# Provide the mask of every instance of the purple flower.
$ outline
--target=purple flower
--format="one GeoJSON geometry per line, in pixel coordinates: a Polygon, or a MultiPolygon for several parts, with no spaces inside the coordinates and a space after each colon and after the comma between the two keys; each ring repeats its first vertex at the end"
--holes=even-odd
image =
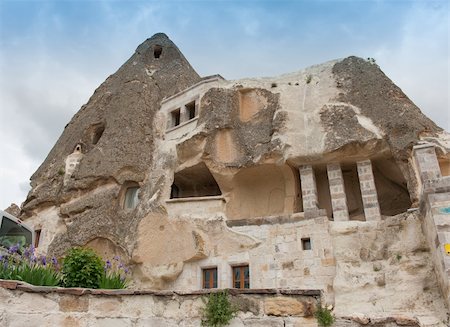
{"type": "Polygon", "coordinates": [[[117,261],[120,261],[120,256],[116,255],[116,257],[115,255],[113,259],[117,261]]]}
{"type": "Polygon", "coordinates": [[[40,259],[42,265],[45,266],[46,266],[47,261],[45,256],[41,256],[40,259]]]}
{"type": "Polygon", "coordinates": [[[58,261],[57,261],[56,257],[52,257],[51,261],[54,266],[57,266],[58,265],[58,261]]]}
{"type": "Polygon", "coordinates": [[[130,271],[128,267],[125,267],[124,271],[127,275],[130,271]]]}
{"type": "Polygon", "coordinates": [[[105,272],[106,271],[112,267],[112,265],[110,261],[108,260],[107,260],[105,265],[104,268],[105,272]]]}
{"type": "Polygon", "coordinates": [[[17,253],[17,252],[19,248],[19,244],[13,246],[11,246],[8,251],[10,254],[17,253]]]}

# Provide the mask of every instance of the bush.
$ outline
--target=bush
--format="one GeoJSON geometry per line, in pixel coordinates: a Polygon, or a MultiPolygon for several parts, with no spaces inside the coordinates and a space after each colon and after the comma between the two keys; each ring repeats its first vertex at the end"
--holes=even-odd
{"type": "Polygon", "coordinates": [[[334,318],[330,310],[321,306],[320,302],[314,315],[317,320],[319,326],[324,327],[328,327],[332,325],[334,321],[334,318]]]}
{"type": "Polygon", "coordinates": [[[63,262],[62,272],[63,278],[63,285],[67,287],[99,288],[103,272],[103,264],[101,259],[92,249],[72,248],[68,252],[63,262]]]}
{"type": "Polygon", "coordinates": [[[36,258],[33,247],[25,248],[22,253],[18,252],[18,246],[14,246],[9,249],[8,254],[0,256],[0,279],[20,280],[36,286],[58,286],[61,282],[61,276],[59,272],[59,266],[56,258],[52,258],[49,263],[44,255],[36,258]]]}
{"type": "Polygon", "coordinates": [[[203,313],[202,326],[214,327],[218,327],[225,326],[236,316],[237,309],[231,304],[228,297],[228,294],[225,290],[224,292],[212,293],[210,294],[203,313]]]}

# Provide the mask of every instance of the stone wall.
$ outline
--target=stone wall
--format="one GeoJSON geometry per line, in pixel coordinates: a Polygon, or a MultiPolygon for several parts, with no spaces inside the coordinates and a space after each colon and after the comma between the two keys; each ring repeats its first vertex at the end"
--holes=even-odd
{"type": "Polygon", "coordinates": [[[442,176],[434,145],[426,143],[414,147],[414,153],[416,168],[422,183],[422,188],[421,211],[424,217],[423,224],[423,228],[431,250],[431,257],[442,293],[449,309],[450,307],[450,224],[449,220],[450,214],[450,177],[446,176],[442,176]]]}
{"type": "MultiPolygon", "coordinates": [[[[167,289],[202,289],[202,269],[216,267],[218,272],[218,288],[232,288],[232,267],[245,264],[250,266],[250,288],[257,288],[320,289],[325,291],[325,302],[333,303],[333,290],[332,285],[335,272],[335,262],[329,228],[330,223],[326,217],[304,220],[303,212],[291,215],[270,217],[258,220],[253,218],[236,221],[229,221],[230,231],[237,235],[244,235],[254,240],[254,244],[236,249],[232,249],[232,239],[227,245],[214,239],[215,243],[210,245],[212,251],[208,256],[200,260],[193,260],[184,263],[183,271],[178,277],[167,289]],[[309,240],[310,249],[303,246],[309,240]]],[[[222,233],[219,237],[224,237],[222,233]]]]}
{"type": "MultiPolygon", "coordinates": [[[[34,287],[27,284],[0,280],[0,325],[6,327],[41,327],[48,326],[55,327],[59,326],[70,327],[106,327],[127,326],[157,327],[200,326],[204,303],[203,298],[209,296],[207,292],[186,293],[174,292],[128,291],[124,290],[116,291],[80,289],[66,289],[47,287],[34,287]]],[[[320,296],[320,292],[314,291],[301,291],[267,289],[242,292],[230,290],[231,300],[240,310],[237,317],[233,319],[231,326],[237,327],[244,326],[268,326],[281,327],[288,326],[317,327],[316,320],[313,316],[314,309],[320,296]]]]}
{"type": "Polygon", "coordinates": [[[333,282],[333,288],[335,296],[335,314],[339,316],[382,317],[386,318],[398,314],[418,320],[421,326],[447,326],[447,311],[445,302],[441,295],[439,283],[434,270],[434,265],[431,259],[432,253],[422,229],[422,217],[417,210],[378,221],[364,222],[355,221],[343,222],[335,222],[330,225],[330,230],[336,265],[336,275],[333,282]]]}
{"type": "MultiPolygon", "coordinates": [[[[0,326],[5,327],[171,327],[200,327],[205,300],[210,292],[205,291],[189,292],[169,292],[114,290],[99,290],[72,288],[66,289],[51,287],[39,287],[20,282],[0,280],[0,326]]],[[[320,292],[316,291],[265,289],[241,291],[229,289],[231,302],[238,310],[237,315],[230,323],[229,327],[319,327],[313,313],[320,298],[320,292]]],[[[367,316],[356,313],[350,316],[335,316],[333,327],[394,327],[445,326],[437,324],[423,324],[419,320],[398,313],[390,316],[367,316]]]]}

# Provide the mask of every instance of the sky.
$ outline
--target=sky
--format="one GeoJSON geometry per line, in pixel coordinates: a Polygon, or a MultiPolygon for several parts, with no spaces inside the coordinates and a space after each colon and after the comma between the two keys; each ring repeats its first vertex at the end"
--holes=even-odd
{"type": "Polygon", "coordinates": [[[30,190],[29,179],[46,157],[72,116],[86,103],[96,88],[131,56],[138,45],[157,32],[164,32],[174,41],[200,75],[220,74],[227,79],[277,75],[300,70],[308,66],[351,55],[374,58],[380,67],[408,96],[427,115],[443,128],[450,132],[449,78],[450,74],[449,5],[448,0],[309,0],[290,0],[267,1],[262,0],[156,1],[67,1],[17,1],[0,0],[0,123],[3,139],[0,143],[0,209],[4,209],[12,203],[21,204],[30,190]]]}

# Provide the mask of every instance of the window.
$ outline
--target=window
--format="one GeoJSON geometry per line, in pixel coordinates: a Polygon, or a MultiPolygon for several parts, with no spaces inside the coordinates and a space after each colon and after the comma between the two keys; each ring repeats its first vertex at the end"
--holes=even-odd
{"type": "Polygon", "coordinates": [[[196,117],[196,106],[195,101],[193,101],[185,105],[186,110],[188,118],[188,120],[192,119],[196,117]]]}
{"type": "Polygon", "coordinates": [[[138,202],[139,188],[140,187],[129,187],[126,192],[124,202],[124,209],[132,209],[136,208],[138,202]]]}
{"type": "Polygon", "coordinates": [[[171,127],[174,127],[179,125],[180,123],[180,109],[177,109],[171,112],[171,127]]]}
{"type": "Polygon", "coordinates": [[[312,249],[311,244],[311,239],[309,238],[303,238],[301,239],[302,245],[302,249],[305,250],[310,250],[312,249]]]}
{"type": "Polygon", "coordinates": [[[34,247],[37,248],[38,248],[41,235],[41,229],[39,229],[35,231],[35,238],[34,247]]]}
{"type": "Polygon", "coordinates": [[[248,265],[244,265],[242,266],[237,266],[233,267],[233,287],[235,288],[242,289],[246,289],[250,288],[249,271],[249,267],[248,265]]]}
{"type": "Polygon", "coordinates": [[[103,124],[98,124],[94,126],[93,125],[92,139],[92,143],[93,145],[97,144],[101,137],[105,129],[105,125],[103,124]]]}
{"type": "Polygon", "coordinates": [[[217,288],[217,267],[213,267],[215,268],[210,268],[204,269],[202,270],[203,274],[203,288],[206,289],[217,288]]]}
{"type": "Polygon", "coordinates": [[[32,232],[25,227],[19,223],[12,220],[5,216],[0,216],[0,246],[7,248],[17,245],[21,248],[32,245],[32,232]]]}
{"type": "Polygon", "coordinates": [[[162,53],[162,47],[159,45],[155,45],[154,50],[154,58],[158,59],[158,57],[159,59],[162,53]]]}

